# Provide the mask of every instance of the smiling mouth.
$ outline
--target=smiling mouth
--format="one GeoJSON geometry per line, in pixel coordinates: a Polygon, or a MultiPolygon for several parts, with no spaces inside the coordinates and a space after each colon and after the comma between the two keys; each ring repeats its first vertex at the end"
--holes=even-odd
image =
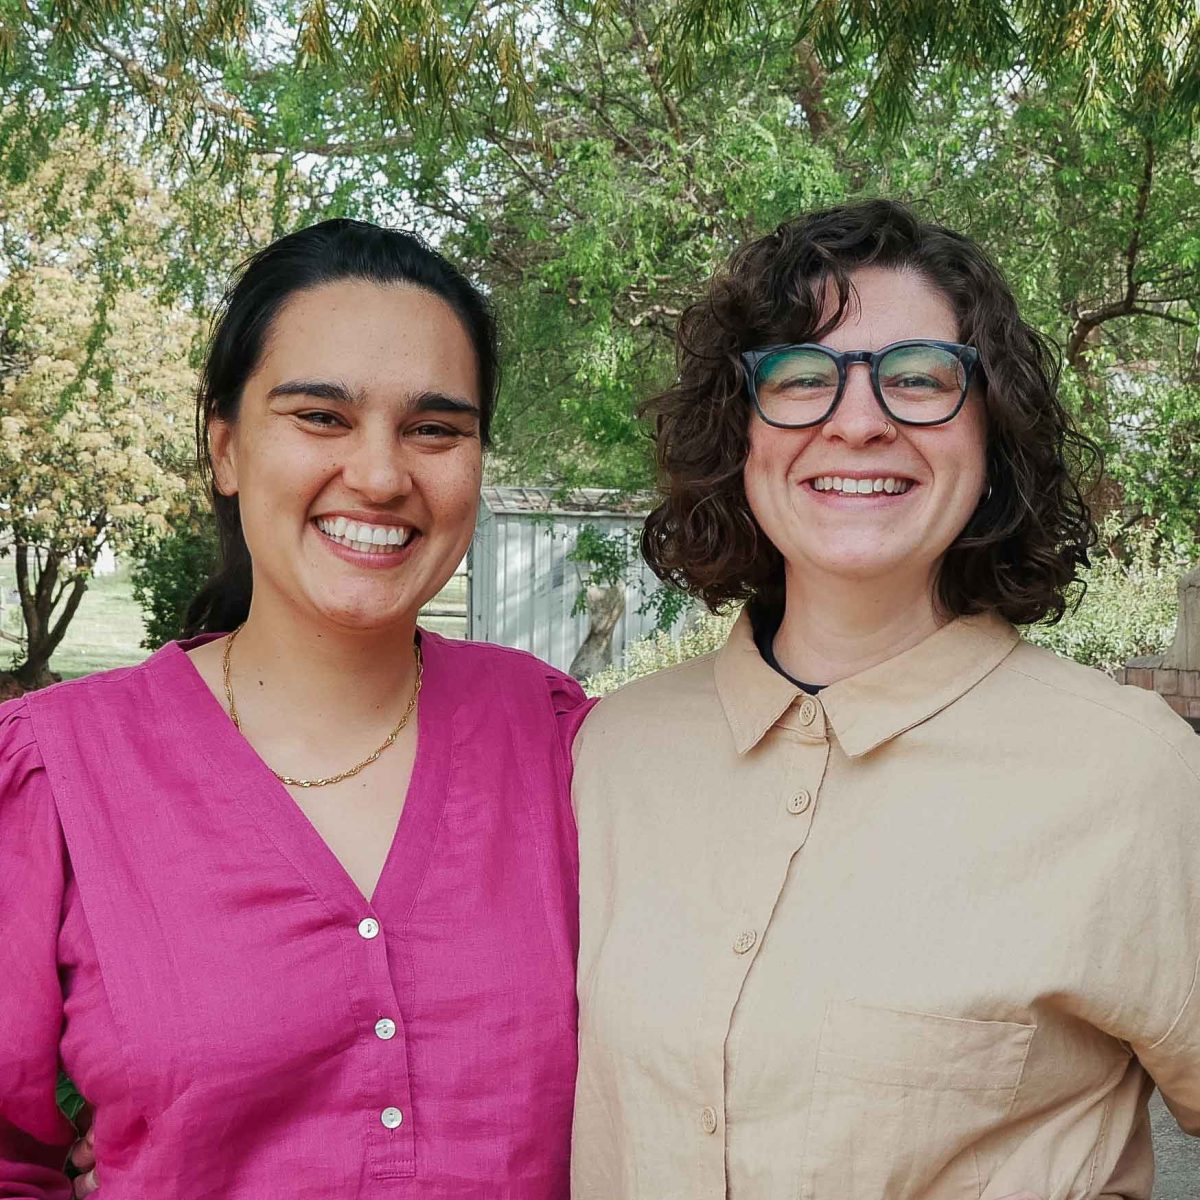
{"type": "Polygon", "coordinates": [[[834,475],[827,475],[813,478],[807,481],[807,485],[819,493],[831,493],[846,496],[864,496],[882,493],[889,495],[902,495],[915,486],[914,481],[902,477],[882,476],[866,478],[845,478],[834,475]]]}
{"type": "Polygon", "coordinates": [[[385,525],[374,525],[349,520],[344,517],[331,518],[317,518],[314,523],[323,534],[339,545],[358,552],[376,555],[398,554],[404,549],[416,531],[409,526],[385,525]]]}

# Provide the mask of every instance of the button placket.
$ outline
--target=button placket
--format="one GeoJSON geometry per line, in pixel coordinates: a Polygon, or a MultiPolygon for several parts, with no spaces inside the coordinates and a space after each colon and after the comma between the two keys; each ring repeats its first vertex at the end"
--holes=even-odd
{"type": "Polygon", "coordinates": [[[362,969],[360,990],[355,1007],[356,1020],[366,1036],[360,1043],[364,1064],[364,1119],[368,1125],[367,1152],[370,1173],[377,1178],[412,1176],[415,1172],[415,1145],[413,1131],[413,1098],[411,1094],[404,1024],[389,968],[387,938],[381,921],[373,915],[358,920],[356,956],[362,969]]]}

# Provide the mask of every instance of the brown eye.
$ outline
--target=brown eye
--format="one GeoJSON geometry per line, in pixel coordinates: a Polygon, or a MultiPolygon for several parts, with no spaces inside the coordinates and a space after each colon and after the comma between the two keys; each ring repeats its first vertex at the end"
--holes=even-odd
{"type": "Polygon", "coordinates": [[[302,421],[320,428],[334,428],[343,423],[338,415],[322,410],[315,410],[296,414],[297,418],[302,421]]]}

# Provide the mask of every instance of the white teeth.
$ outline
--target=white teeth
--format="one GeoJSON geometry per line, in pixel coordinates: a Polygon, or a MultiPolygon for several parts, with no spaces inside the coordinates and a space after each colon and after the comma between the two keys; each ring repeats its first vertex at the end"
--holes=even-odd
{"type": "Polygon", "coordinates": [[[822,492],[833,491],[846,495],[865,495],[883,492],[892,495],[902,494],[911,489],[912,481],[890,477],[877,477],[869,479],[856,479],[833,476],[814,477],[810,482],[814,490],[822,492]]]}
{"type": "Polygon", "coordinates": [[[406,544],[412,532],[406,527],[391,525],[377,526],[351,521],[341,516],[335,519],[319,518],[316,523],[319,529],[328,536],[342,544],[357,550],[375,553],[388,553],[390,548],[397,548],[406,544]]]}

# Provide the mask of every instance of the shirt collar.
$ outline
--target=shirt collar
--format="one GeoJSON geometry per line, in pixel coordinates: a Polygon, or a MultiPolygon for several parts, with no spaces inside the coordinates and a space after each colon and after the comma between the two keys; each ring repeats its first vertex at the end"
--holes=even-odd
{"type": "MultiPolygon", "coordinates": [[[[825,688],[814,702],[820,704],[844,752],[851,757],[862,755],[936,714],[966,693],[1003,661],[1019,641],[1019,633],[1007,622],[991,613],[957,618],[902,654],[825,688]]],[[[763,661],[754,642],[749,613],[743,610],[715,662],[716,688],[739,755],[750,751],[804,693],[763,661]]]]}

